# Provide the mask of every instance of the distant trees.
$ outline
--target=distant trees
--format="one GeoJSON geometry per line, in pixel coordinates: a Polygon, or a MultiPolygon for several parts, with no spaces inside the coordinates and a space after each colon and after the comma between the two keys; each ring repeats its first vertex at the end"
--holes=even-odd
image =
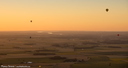
{"type": "Polygon", "coordinates": [[[59,43],[61,44],[56,43],[56,44],[51,45],[55,47],[68,48],[73,48],[75,46],[67,43],[59,43]]]}
{"type": "Polygon", "coordinates": [[[32,55],[57,55],[54,53],[35,53],[32,55]]]}
{"type": "Polygon", "coordinates": [[[112,44],[128,44],[128,41],[118,40],[106,40],[101,43],[112,44]]]}
{"type": "Polygon", "coordinates": [[[66,57],[56,56],[52,57],[49,59],[57,60],[66,59],[66,57]]]}

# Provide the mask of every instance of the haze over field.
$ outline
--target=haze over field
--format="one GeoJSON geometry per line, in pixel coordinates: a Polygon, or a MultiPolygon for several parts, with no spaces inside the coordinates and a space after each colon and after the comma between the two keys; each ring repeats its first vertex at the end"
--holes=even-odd
{"type": "MultiPolygon", "coordinates": [[[[42,68],[128,68],[128,32],[98,32],[78,31],[44,31],[40,32],[34,31],[23,31],[15,32],[17,31],[11,32],[13,31],[9,32],[0,32],[0,68],[3,68],[3,66],[9,66],[7,65],[16,66],[30,66],[30,68],[39,68],[40,65],[41,67],[42,68]],[[118,36],[117,34],[119,33],[120,35],[118,36]],[[31,39],[30,37],[31,35],[31,39]]],[[[13,67],[16,68],[18,67],[13,67]]]]}
{"type": "Polygon", "coordinates": [[[46,30],[63,31],[128,31],[128,26],[127,28],[128,22],[128,0],[0,0],[0,31],[20,31],[39,30],[46,30]],[[105,10],[107,7],[109,10],[107,13],[105,10]],[[30,20],[34,20],[33,21],[31,24],[30,20]]]}

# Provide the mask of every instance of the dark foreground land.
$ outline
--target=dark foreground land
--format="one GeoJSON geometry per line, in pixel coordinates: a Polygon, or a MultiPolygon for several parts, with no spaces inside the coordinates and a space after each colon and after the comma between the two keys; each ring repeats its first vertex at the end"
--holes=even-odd
{"type": "Polygon", "coordinates": [[[63,32],[59,31],[57,32],[47,31],[41,32],[43,31],[34,31],[30,32],[0,32],[0,68],[128,68],[128,32],[92,32],[72,31],[67,31],[63,32]],[[118,33],[119,35],[119,36],[117,35],[118,33]]]}

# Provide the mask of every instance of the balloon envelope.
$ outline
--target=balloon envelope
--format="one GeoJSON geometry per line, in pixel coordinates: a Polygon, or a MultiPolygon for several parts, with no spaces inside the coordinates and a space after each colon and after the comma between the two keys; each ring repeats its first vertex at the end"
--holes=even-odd
{"type": "Polygon", "coordinates": [[[107,8],[106,11],[107,12],[110,10],[107,8]]]}
{"type": "Polygon", "coordinates": [[[29,21],[32,22],[32,20],[29,21]]]}
{"type": "Polygon", "coordinates": [[[118,33],[117,36],[120,36],[118,33]]]}

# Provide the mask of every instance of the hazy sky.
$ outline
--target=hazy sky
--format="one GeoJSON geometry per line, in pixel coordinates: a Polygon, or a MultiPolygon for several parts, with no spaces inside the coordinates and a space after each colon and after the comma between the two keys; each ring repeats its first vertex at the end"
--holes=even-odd
{"type": "Polygon", "coordinates": [[[70,31],[128,31],[128,0],[0,0],[0,31],[19,31],[38,30],[44,30],[67,31],[67,30],[70,31]],[[109,8],[110,11],[108,12],[105,11],[106,8],[109,8]],[[34,20],[33,21],[31,24],[30,20],[34,20]]]}

